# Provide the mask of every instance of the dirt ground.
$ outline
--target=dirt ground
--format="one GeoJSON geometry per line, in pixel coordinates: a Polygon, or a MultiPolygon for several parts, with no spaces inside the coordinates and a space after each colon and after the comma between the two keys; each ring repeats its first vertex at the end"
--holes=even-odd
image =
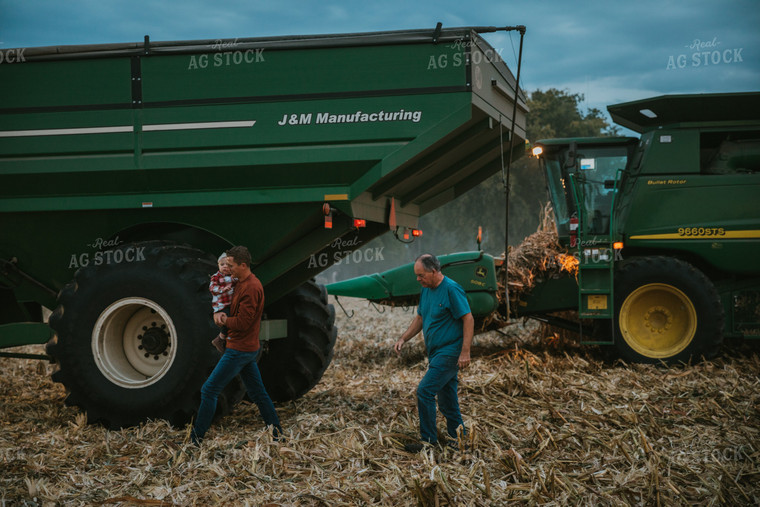
{"type": "Polygon", "coordinates": [[[427,366],[420,338],[397,359],[389,349],[413,317],[410,311],[386,308],[382,314],[364,301],[341,299],[351,319],[337,307],[339,337],[333,362],[319,385],[300,400],[277,405],[288,439],[283,443],[270,440],[254,406],[244,402],[212,429],[200,450],[187,445],[188,428],[171,428],[161,420],[114,432],[86,423],[86,416],[64,405],[65,390],[49,379],[54,366],[39,361],[0,358],[0,506],[103,505],[500,505],[512,502],[543,505],[760,505],[760,343],[728,343],[716,360],[672,368],[626,364],[607,359],[601,350],[556,337],[543,338],[539,326],[519,323],[475,338],[472,365],[460,373],[460,401],[472,448],[408,454],[401,445],[419,434],[414,391],[427,366]]]}

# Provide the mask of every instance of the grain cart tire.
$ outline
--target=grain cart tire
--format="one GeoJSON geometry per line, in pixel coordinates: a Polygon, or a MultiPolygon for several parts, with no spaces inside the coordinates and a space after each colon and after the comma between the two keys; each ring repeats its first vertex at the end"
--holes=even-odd
{"type": "Polygon", "coordinates": [[[286,401],[298,398],[310,390],[318,383],[333,357],[333,350],[337,335],[337,329],[334,325],[335,315],[334,307],[327,303],[327,295],[324,287],[310,280],[300,286],[267,309],[267,316],[271,319],[286,319],[288,323],[288,337],[270,340],[265,347],[259,363],[262,379],[271,398],[276,401],[286,401]]]}
{"type": "MultiPolygon", "coordinates": [[[[217,362],[219,354],[209,342],[218,331],[211,318],[210,295],[208,289],[209,275],[217,269],[214,260],[199,250],[166,242],[153,241],[123,245],[77,271],[75,279],[60,291],[57,307],[49,321],[57,336],[46,347],[59,365],[52,380],[62,383],[69,392],[65,404],[77,406],[87,413],[88,421],[114,429],[135,425],[150,418],[162,418],[177,426],[190,421],[199,404],[201,386],[217,362]]],[[[245,393],[240,379],[235,379],[221,395],[217,415],[228,412],[245,393]]]]}
{"type": "Polygon", "coordinates": [[[669,257],[653,256],[633,259],[623,264],[615,277],[615,301],[617,316],[615,330],[615,345],[620,356],[625,360],[647,363],[675,363],[714,357],[717,353],[722,342],[723,311],[718,294],[713,284],[703,273],[687,262],[669,257]]]}

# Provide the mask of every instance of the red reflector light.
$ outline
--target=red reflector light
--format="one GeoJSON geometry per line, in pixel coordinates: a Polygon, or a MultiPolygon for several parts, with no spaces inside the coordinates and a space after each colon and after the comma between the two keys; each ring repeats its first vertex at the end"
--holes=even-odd
{"type": "Polygon", "coordinates": [[[324,221],[324,228],[327,229],[332,229],[333,223],[332,219],[332,215],[326,215],[324,221]]]}
{"type": "Polygon", "coordinates": [[[418,229],[412,229],[412,236],[417,237],[423,236],[421,235],[423,234],[422,230],[418,229]]]}
{"type": "Polygon", "coordinates": [[[353,226],[356,228],[361,228],[366,227],[366,220],[364,219],[356,219],[356,217],[353,221],[353,226]]]}

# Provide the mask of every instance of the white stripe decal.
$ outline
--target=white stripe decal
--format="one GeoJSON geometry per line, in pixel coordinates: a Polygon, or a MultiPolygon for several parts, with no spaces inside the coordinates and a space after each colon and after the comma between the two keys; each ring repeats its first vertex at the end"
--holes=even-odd
{"type": "Polygon", "coordinates": [[[19,137],[46,136],[72,135],[87,134],[122,133],[133,132],[134,126],[115,126],[113,127],[95,127],[79,128],[57,129],[28,130],[8,131],[0,131],[0,138],[19,137]]]}
{"type": "MultiPolygon", "coordinates": [[[[88,134],[127,133],[135,131],[133,126],[114,126],[112,127],[97,127],[54,129],[26,130],[8,131],[0,131],[0,138],[45,136],[75,135],[88,134]]],[[[142,130],[146,132],[159,131],[193,130],[200,129],[233,128],[248,128],[254,126],[256,120],[215,122],[191,123],[157,124],[143,126],[142,130]]]]}
{"type": "Polygon", "coordinates": [[[192,123],[160,124],[144,125],[142,130],[146,132],[153,131],[162,131],[185,130],[203,129],[226,128],[241,128],[251,127],[255,124],[255,120],[249,121],[238,121],[216,122],[192,123]]]}

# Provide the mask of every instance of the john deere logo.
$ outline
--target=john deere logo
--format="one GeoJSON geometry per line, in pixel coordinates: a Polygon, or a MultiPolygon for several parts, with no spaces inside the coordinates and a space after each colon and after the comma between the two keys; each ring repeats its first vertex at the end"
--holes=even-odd
{"type": "Polygon", "coordinates": [[[475,275],[480,278],[486,278],[487,273],[487,269],[486,268],[482,266],[478,266],[475,271],[475,275]]]}

